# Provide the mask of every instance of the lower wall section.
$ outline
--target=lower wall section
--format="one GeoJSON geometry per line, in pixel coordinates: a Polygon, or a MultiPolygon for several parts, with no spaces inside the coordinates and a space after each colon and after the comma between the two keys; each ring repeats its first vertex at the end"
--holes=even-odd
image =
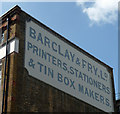
{"type": "Polygon", "coordinates": [[[103,112],[91,106],[69,95],[46,84],[45,83],[38,80],[28,75],[28,73],[25,69],[24,71],[24,73],[21,77],[21,78],[17,84],[20,84],[18,85],[17,85],[16,100],[15,102],[17,111],[24,112],[103,112]]]}

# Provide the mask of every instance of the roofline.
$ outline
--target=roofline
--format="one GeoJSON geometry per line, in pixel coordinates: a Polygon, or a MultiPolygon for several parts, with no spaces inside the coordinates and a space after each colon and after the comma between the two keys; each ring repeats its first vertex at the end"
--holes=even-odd
{"type": "Polygon", "coordinates": [[[2,21],[3,24],[4,20],[5,22],[7,18],[10,17],[16,13],[19,13],[21,10],[21,8],[17,5],[15,6],[5,13],[0,17],[0,23],[2,21]]]}
{"type": "Polygon", "coordinates": [[[22,10],[22,12],[29,16],[30,17],[31,17],[34,22],[36,21],[38,23],[43,26],[43,27],[54,35],[56,36],[61,40],[67,43],[72,46],[72,47],[76,49],[84,54],[97,62],[98,62],[108,68],[112,71],[113,71],[113,68],[108,65],[100,60],[98,59],[94,56],[81,48],[75,44],[64,37],[50,28],[44,24],[42,23],[38,20],[34,18],[34,17],[22,10]]]}
{"type": "Polygon", "coordinates": [[[61,40],[67,43],[69,43],[70,46],[71,44],[71,46],[84,54],[97,62],[98,62],[108,68],[112,71],[113,71],[113,68],[108,65],[100,60],[98,59],[94,56],[81,48],[70,41],[61,35],[50,28],[48,27],[47,26],[36,19],[29,14],[22,10],[21,9],[17,4],[15,7],[11,8],[8,12],[4,14],[0,17],[0,22],[2,19],[2,22],[7,21],[5,20],[9,17],[7,16],[11,16],[15,14],[15,13],[19,13],[22,12],[26,14],[27,15],[32,18],[32,20],[36,21],[38,23],[43,26],[46,30],[50,31],[52,34],[56,36],[61,40]]]}

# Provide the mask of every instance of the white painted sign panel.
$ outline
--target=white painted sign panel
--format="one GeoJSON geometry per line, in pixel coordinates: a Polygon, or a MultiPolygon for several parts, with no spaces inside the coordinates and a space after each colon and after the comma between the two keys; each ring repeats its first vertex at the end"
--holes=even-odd
{"type": "MultiPolygon", "coordinates": [[[[11,54],[13,52],[17,52],[18,54],[19,50],[19,42],[18,38],[13,38],[15,39],[10,40],[8,44],[8,54],[11,54]]],[[[6,55],[6,45],[4,45],[2,46],[1,44],[0,49],[0,59],[4,58],[6,55]]]]}
{"type": "Polygon", "coordinates": [[[39,26],[32,21],[28,22],[26,22],[26,31],[25,52],[25,67],[28,71],[31,76],[44,82],[50,85],[83,101],[102,110],[106,112],[113,112],[114,110],[113,100],[112,83],[111,76],[107,69],[102,65],[98,63],[84,54],[74,48],[68,44],[58,38],[43,28],[39,26]]]}

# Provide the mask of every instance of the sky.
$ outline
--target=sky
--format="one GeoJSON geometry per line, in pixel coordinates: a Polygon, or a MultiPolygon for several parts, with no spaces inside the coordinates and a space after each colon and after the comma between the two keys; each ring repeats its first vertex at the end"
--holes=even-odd
{"type": "Polygon", "coordinates": [[[44,2],[42,2],[42,0],[27,1],[19,0],[19,2],[16,1],[18,0],[1,0],[0,5],[1,9],[0,10],[1,15],[3,14],[16,5],[19,5],[23,11],[27,12],[29,14],[61,35],[89,53],[103,62],[113,68],[114,79],[115,89],[116,95],[118,95],[118,12],[118,5],[117,0],[74,0],[63,2],[63,0],[50,0],[48,3],[48,0],[44,0],[44,2]]]}

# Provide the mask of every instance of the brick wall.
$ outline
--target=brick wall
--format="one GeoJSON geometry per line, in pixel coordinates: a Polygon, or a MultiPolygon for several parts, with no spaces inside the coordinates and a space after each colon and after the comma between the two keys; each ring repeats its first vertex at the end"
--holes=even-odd
{"type": "MultiPolygon", "coordinates": [[[[9,67],[8,65],[9,71],[9,81],[8,100],[8,106],[7,111],[10,112],[100,112],[104,113],[104,112],[88,104],[61,91],[45,83],[30,76],[29,75],[27,71],[24,67],[24,60],[25,40],[25,24],[26,20],[30,19],[30,18],[41,26],[44,26],[32,17],[24,12],[20,10],[19,9],[18,13],[14,14],[15,17],[17,17],[17,21],[16,19],[15,23],[11,24],[10,38],[16,37],[19,38],[19,53],[13,53],[9,55],[9,67]]],[[[1,75],[4,76],[4,74],[1,75]]],[[[3,85],[3,80],[2,83],[3,85]]]]}

